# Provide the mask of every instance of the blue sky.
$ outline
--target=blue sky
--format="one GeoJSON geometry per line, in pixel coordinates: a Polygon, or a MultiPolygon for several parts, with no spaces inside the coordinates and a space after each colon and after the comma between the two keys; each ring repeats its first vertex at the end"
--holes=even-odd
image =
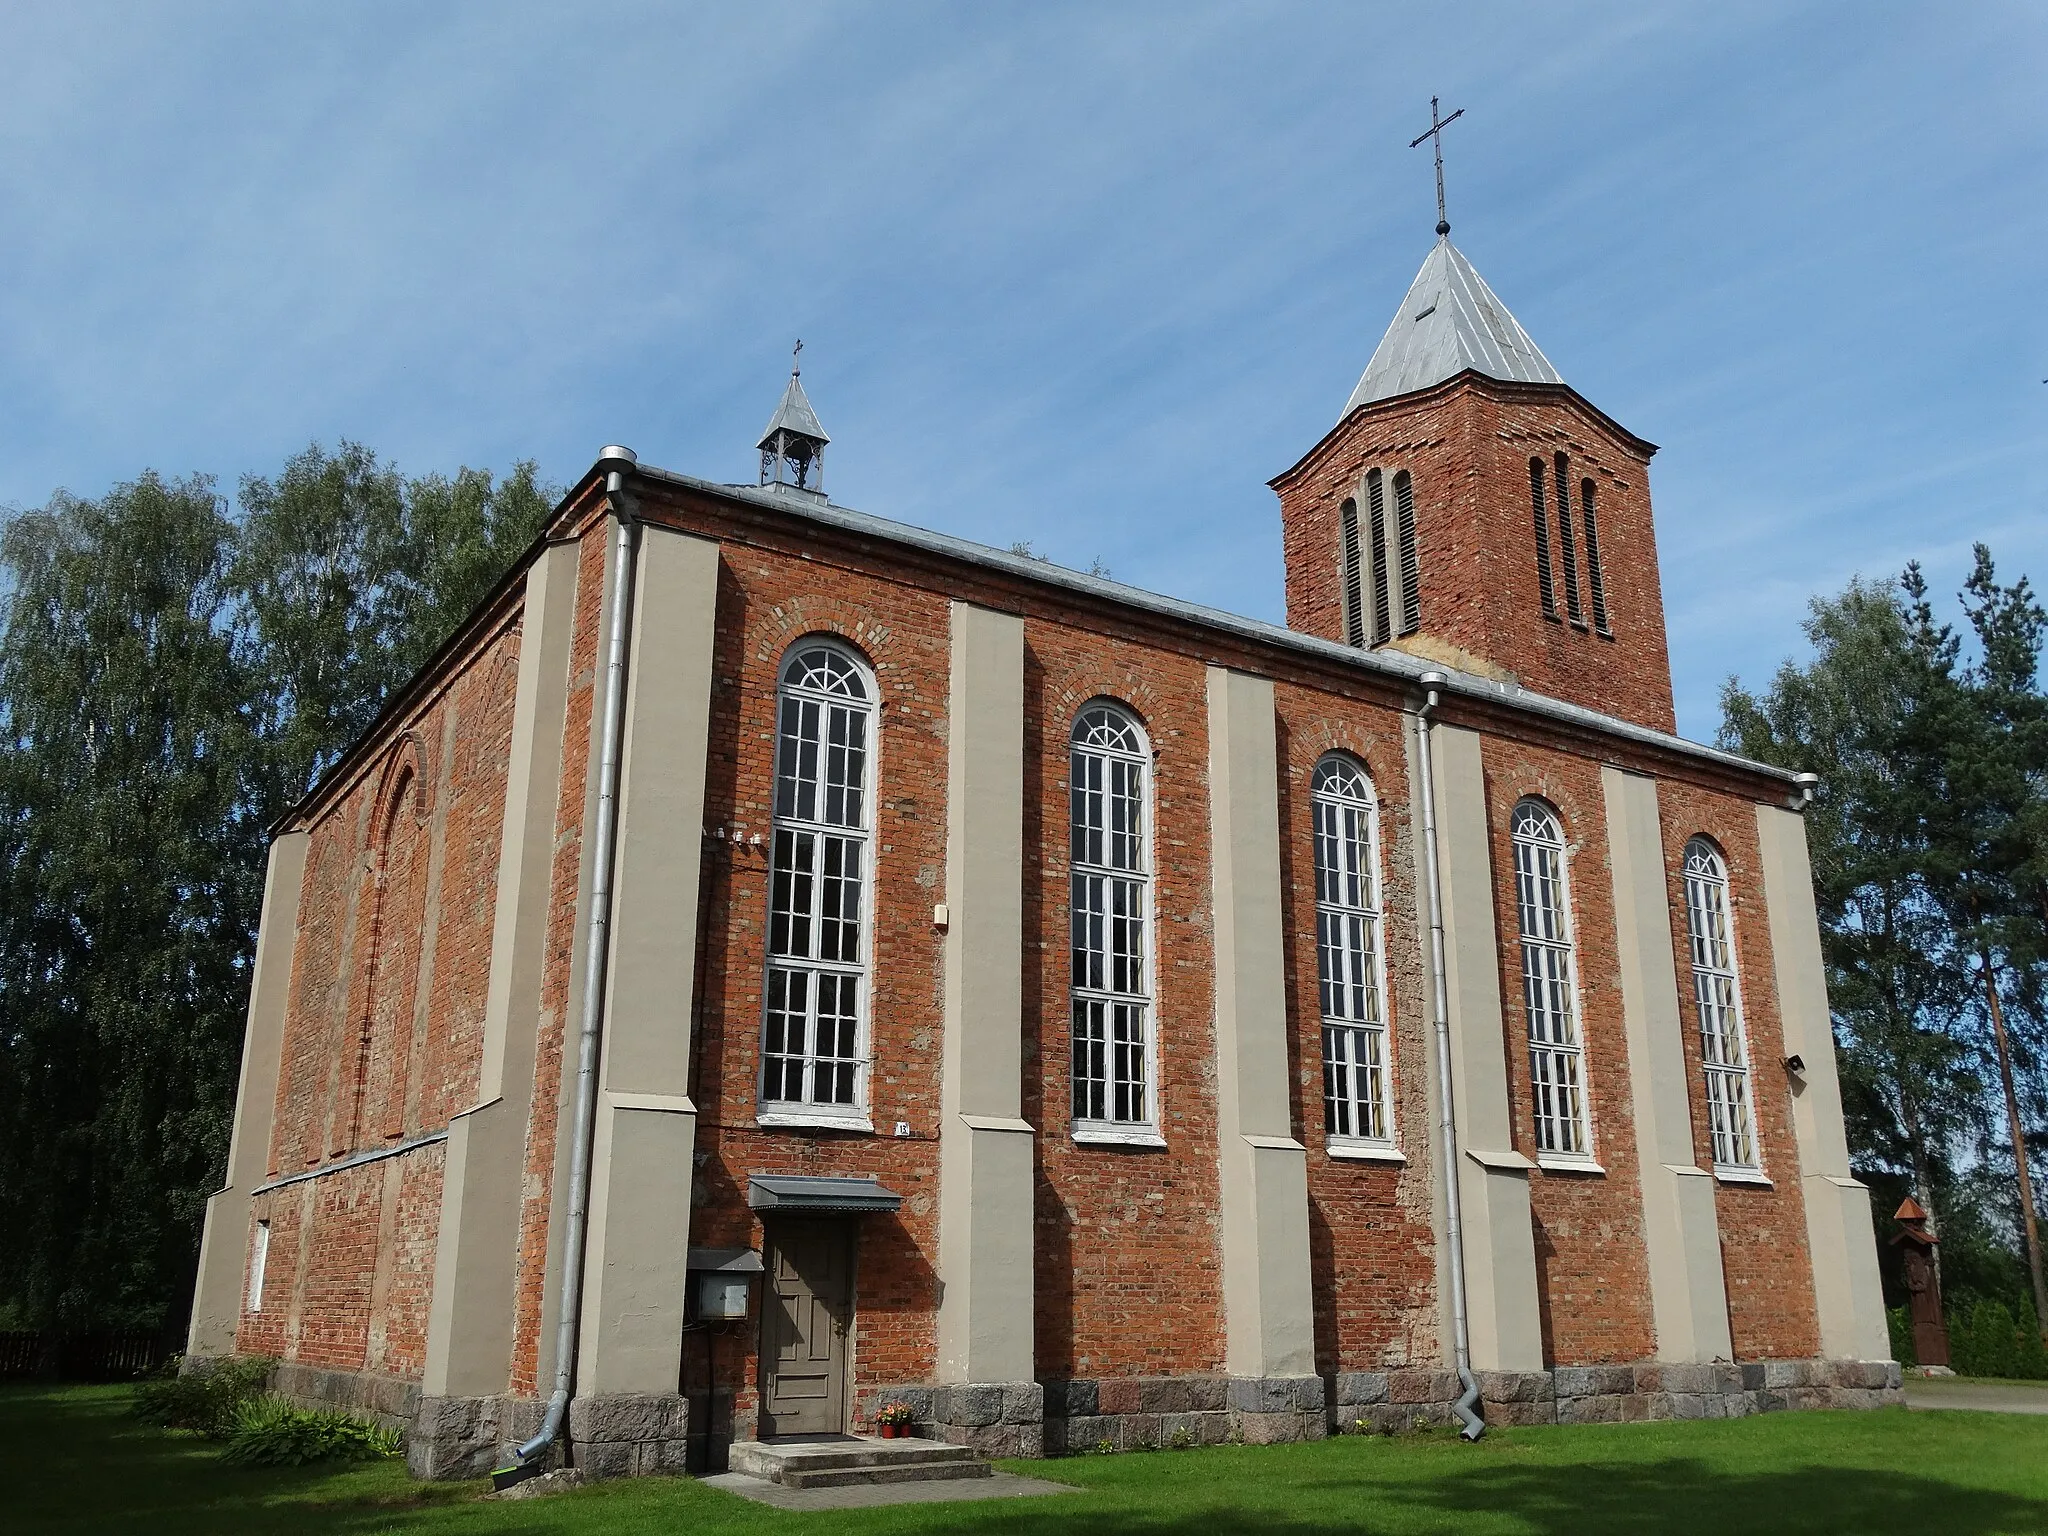
{"type": "Polygon", "coordinates": [[[844,504],[1085,566],[1099,556],[1125,581],[1268,618],[1283,616],[1277,504],[1264,484],[1330,427],[1433,237],[1428,150],[1409,150],[1435,93],[1467,115],[1446,134],[1453,236],[1575,388],[1662,450],[1651,470],[1682,730],[1710,738],[1728,673],[1759,683],[1799,642],[1806,598],[1920,558],[1948,594],[1982,538],[2008,569],[2048,580],[2048,7],[2029,4],[1621,5],[519,5],[15,5],[0,15],[0,505],[37,506],[58,486],[89,496],[141,471],[267,472],[309,440],[360,439],[412,472],[533,459],[567,482],[612,440],[667,468],[741,480],[801,334],[807,386],[833,439],[828,484],[844,504]]]}

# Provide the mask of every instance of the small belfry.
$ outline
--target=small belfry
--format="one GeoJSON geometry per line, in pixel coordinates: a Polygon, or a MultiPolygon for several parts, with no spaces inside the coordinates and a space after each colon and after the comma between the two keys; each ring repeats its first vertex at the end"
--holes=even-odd
{"type": "Polygon", "coordinates": [[[760,485],[779,486],[824,497],[822,465],[824,450],[829,440],[801,384],[800,357],[803,345],[800,339],[794,345],[791,375],[780,403],[757,445],[760,455],[760,485]]]}

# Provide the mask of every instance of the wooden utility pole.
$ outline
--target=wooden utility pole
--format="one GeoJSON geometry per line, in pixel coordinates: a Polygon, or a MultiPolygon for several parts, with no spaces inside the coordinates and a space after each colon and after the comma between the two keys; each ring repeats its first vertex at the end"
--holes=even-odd
{"type": "Polygon", "coordinates": [[[2048,1279],[2045,1275],[2038,1221],[2024,1133],[1996,973],[1988,945],[1979,944],[1979,955],[2007,1109],[2017,1173],[2025,1236],[2034,1296],[2037,1325],[2044,1343],[2048,1345],[2048,1279]]]}

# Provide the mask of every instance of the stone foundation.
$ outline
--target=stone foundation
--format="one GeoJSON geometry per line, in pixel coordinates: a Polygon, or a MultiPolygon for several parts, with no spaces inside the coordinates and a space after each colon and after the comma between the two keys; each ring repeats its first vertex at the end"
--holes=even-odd
{"type": "Polygon", "coordinates": [[[572,1399],[568,1415],[569,1463],[592,1478],[658,1474],[681,1474],[687,1470],[689,1413],[687,1403],[679,1393],[659,1394],[618,1394],[572,1399]]]}
{"type": "MultiPolygon", "coordinates": [[[[1481,1412],[1488,1426],[1630,1422],[1741,1417],[1764,1412],[1829,1408],[1864,1409],[1903,1405],[1901,1368],[1893,1362],[1790,1360],[1746,1364],[1676,1365],[1654,1363],[1569,1367],[1529,1373],[1480,1372],[1481,1412]]],[[[1450,1405],[1460,1394],[1456,1374],[1442,1370],[1341,1373],[1334,1382],[1332,1432],[1391,1432],[1456,1424],[1450,1405]]]]}
{"type": "Polygon", "coordinates": [[[857,1432],[874,1433],[875,1415],[888,1403],[900,1402],[911,1408],[915,1434],[968,1447],[987,1457],[1039,1458],[1049,1452],[1046,1429],[1047,1388],[1036,1382],[864,1387],[857,1395],[854,1415],[857,1432]]]}
{"type": "Polygon", "coordinates": [[[1327,1385],[1321,1377],[1255,1378],[1193,1377],[1078,1379],[1045,1384],[1044,1446],[1047,1454],[1219,1444],[1232,1440],[1266,1443],[1322,1438],[1328,1431],[1327,1385]]]}
{"type": "MultiPolygon", "coordinates": [[[[504,1453],[537,1433],[545,1417],[545,1404],[538,1399],[424,1397],[406,1436],[407,1463],[413,1476],[430,1480],[458,1480],[485,1477],[503,1462],[504,1453]]],[[[548,1454],[547,1465],[552,1469],[564,1464],[558,1446],[548,1454]]]]}
{"type": "Polygon", "coordinates": [[[391,1428],[409,1430],[421,1404],[418,1382],[361,1372],[354,1372],[286,1362],[277,1364],[272,1373],[269,1390],[305,1408],[341,1410],[368,1417],[391,1428]]]}

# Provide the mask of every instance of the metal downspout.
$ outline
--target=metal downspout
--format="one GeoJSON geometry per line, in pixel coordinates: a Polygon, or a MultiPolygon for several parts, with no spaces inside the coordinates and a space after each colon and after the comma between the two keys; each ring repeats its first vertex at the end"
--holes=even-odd
{"type": "Polygon", "coordinates": [[[1484,1433],[1484,1421],[1475,1408],[1481,1392],[1471,1368],[1464,1266],[1459,1151],[1453,1095],[1452,1055],[1447,1014],[1447,982],[1442,898],[1437,838],[1430,717],[1439,700],[1438,688],[1447,681],[1442,673],[1426,672],[1418,681],[1428,690],[1425,704],[1416,713],[1433,984],[1433,1006],[1440,1105],[1441,1145],[1455,1367],[1464,1391],[1452,1406],[1462,1423],[1461,1437],[1474,1442],[1484,1433]]]}
{"type": "Polygon", "coordinates": [[[608,637],[591,894],[586,943],[586,974],[581,1007],[567,1216],[557,1328],[555,1385],[539,1432],[513,1452],[512,1463],[494,1473],[493,1482],[503,1488],[540,1472],[544,1453],[559,1439],[574,1385],[577,1352],[604,999],[608,969],[608,948],[625,688],[639,528],[624,494],[624,473],[638,463],[630,449],[607,445],[598,462],[610,466],[606,481],[607,511],[618,520],[612,579],[613,601],[608,637]]]}

